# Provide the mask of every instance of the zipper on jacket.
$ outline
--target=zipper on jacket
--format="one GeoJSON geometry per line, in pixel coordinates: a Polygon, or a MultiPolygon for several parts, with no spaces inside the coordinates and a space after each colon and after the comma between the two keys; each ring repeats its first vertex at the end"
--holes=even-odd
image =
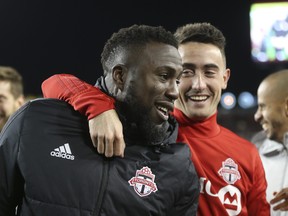
{"type": "Polygon", "coordinates": [[[102,175],[100,188],[99,195],[98,195],[94,212],[92,215],[94,216],[98,216],[100,215],[100,211],[102,206],[103,200],[107,186],[108,183],[109,167],[110,162],[109,164],[110,159],[106,158],[104,158],[103,165],[103,175],[102,175]]]}

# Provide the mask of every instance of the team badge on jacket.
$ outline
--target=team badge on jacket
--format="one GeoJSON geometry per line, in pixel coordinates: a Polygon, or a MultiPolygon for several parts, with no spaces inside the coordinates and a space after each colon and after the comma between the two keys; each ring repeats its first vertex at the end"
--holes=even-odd
{"type": "Polygon", "coordinates": [[[224,180],[226,182],[229,184],[234,184],[237,180],[241,178],[241,176],[238,170],[238,165],[230,158],[229,158],[222,162],[222,166],[218,172],[219,174],[224,180]]]}
{"type": "Polygon", "coordinates": [[[141,169],[136,171],[136,176],[131,178],[128,182],[131,185],[129,186],[133,186],[135,191],[138,195],[142,197],[147,196],[153,192],[155,193],[158,190],[155,181],[154,183],[155,177],[155,175],[154,175],[149,167],[146,166],[141,169]]]}

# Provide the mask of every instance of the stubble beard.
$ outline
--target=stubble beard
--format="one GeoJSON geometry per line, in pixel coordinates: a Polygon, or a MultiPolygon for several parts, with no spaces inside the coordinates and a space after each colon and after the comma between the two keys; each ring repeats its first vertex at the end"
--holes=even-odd
{"type": "Polygon", "coordinates": [[[167,132],[169,125],[168,121],[166,121],[159,125],[160,124],[155,124],[152,120],[150,115],[152,107],[145,107],[142,102],[141,97],[138,101],[138,96],[134,94],[133,88],[131,87],[127,90],[127,94],[123,102],[120,103],[120,108],[122,115],[120,116],[124,116],[125,120],[128,124],[132,124],[136,125],[137,129],[138,129],[142,139],[144,139],[148,143],[157,143],[161,142],[166,138],[167,132]]]}

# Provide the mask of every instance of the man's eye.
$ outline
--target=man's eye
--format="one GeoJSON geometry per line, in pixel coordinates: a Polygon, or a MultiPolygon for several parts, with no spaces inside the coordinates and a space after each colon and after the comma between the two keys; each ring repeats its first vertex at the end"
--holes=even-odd
{"type": "Polygon", "coordinates": [[[206,76],[210,77],[215,75],[215,72],[210,71],[206,71],[205,74],[206,76]]]}
{"type": "Polygon", "coordinates": [[[186,77],[193,76],[194,75],[194,71],[192,70],[185,69],[184,71],[183,69],[182,76],[182,77],[186,77]]]}
{"type": "Polygon", "coordinates": [[[160,75],[160,77],[166,80],[168,78],[168,74],[166,73],[164,73],[160,75]]]}

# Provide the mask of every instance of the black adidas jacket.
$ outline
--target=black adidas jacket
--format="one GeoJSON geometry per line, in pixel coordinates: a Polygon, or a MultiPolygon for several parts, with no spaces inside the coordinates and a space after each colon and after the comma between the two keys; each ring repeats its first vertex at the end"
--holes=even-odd
{"type": "Polygon", "coordinates": [[[179,143],[175,144],[177,133],[177,125],[169,138],[164,143],[169,146],[144,146],[128,141],[124,158],[106,158],[96,152],[91,142],[86,118],[82,116],[65,102],[53,99],[37,99],[26,104],[15,113],[6,124],[0,135],[0,216],[88,216],[168,216],[192,216],[196,214],[198,204],[199,186],[198,178],[191,160],[188,145],[179,143]],[[14,213],[17,205],[17,213],[14,213]]]}

